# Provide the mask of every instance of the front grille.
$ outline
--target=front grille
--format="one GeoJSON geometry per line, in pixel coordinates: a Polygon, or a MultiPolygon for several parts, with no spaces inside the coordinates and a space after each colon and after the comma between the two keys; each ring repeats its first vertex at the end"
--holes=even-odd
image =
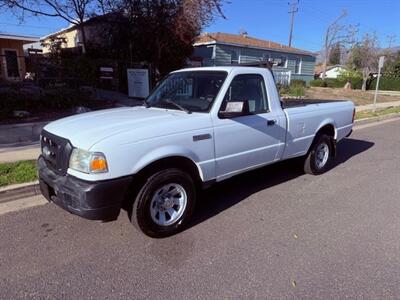
{"type": "Polygon", "coordinates": [[[54,171],[59,174],[66,174],[68,167],[69,163],[69,159],[73,148],[71,144],[67,139],[57,136],[46,131],[42,129],[41,138],[41,153],[45,160],[48,167],[54,171]]]}

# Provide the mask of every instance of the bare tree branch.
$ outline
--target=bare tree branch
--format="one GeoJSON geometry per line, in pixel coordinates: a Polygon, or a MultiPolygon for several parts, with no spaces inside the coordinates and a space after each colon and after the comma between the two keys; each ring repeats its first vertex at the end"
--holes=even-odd
{"type": "Polygon", "coordinates": [[[22,21],[24,18],[26,13],[36,16],[40,15],[42,16],[62,18],[69,23],[78,26],[82,39],[82,50],[85,52],[86,41],[84,23],[92,14],[92,10],[95,10],[94,5],[99,0],[61,0],[63,1],[55,0],[0,0],[0,7],[4,6],[13,11],[22,21]]]}
{"type": "Polygon", "coordinates": [[[340,23],[347,15],[347,11],[343,11],[327,28],[324,40],[324,57],[323,68],[322,79],[325,79],[326,75],[327,64],[330,53],[333,47],[338,44],[343,45],[348,44],[352,44],[355,42],[355,38],[357,31],[357,26],[340,24],[340,23]]]}

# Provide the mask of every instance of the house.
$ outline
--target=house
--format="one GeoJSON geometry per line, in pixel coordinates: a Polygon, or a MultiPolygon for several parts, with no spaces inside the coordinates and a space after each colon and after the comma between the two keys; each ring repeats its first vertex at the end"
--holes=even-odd
{"type": "MultiPolygon", "coordinates": [[[[52,44],[56,41],[61,49],[80,49],[82,46],[82,28],[74,24],[70,24],[69,27],[62,29],[58,31],[45,36],[40,39],[43,49],[43,54],[51,52],[52,44]]],[[[115,17],[115,15],[110,13],[105,15],[96,16],[86,20],[83,24],[85,35],[87,45],[88,44],[101,44],[104,37],[103,35],[105,26],[110,26],[106,24],[110,18],[115,17]]]]}
{"type": "Polygon", "coordinates": [[[24,79],[26,74],[26,66],[23,45],[33,43],[38,41],[38,38],[18,35],[10,34],[0,33],[0,80],[11,81],[20,81],[24,79]]]}
{"type": "Polygon", "coordinates": [[[270,41],[254,38],[249,36],[245,33],[241,34],[232,34],[217,32],[219,33],[205,33],[199,36],[194,45],[195,49],[193,57],[202,57],[202,65],[207,66],[216,66],[264,61],[272,62],[274,73],[284,73],[289,74],[289,78],[305,80],[307,82],[314,79],[314,70],[316,58],[316,54],[270,41]]]}
{"type": "MultiPolygon", "coordinates": [[[[337,78],[339,75],[348,70],[349,69],[344,66],[340,65],[335,65],[331,66],[327,66],[326,71],[325,78],[337,78]]],[[[323,69],[323,65],[319,65],[315,67],[315,78],[322,78],[323,69]]]]}

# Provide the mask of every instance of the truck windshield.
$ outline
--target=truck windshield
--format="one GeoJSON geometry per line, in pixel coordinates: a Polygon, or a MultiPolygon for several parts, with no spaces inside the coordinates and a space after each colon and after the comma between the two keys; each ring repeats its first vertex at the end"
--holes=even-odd
{"type": "Polygon", "coordinates": [[[227,75],[227,72],[221,71],[184,71],[182,72],[172,73],[159,84],[146,100],[147,106],[183,110],[190,112],[208,112],[212,105],[227,75]]]}

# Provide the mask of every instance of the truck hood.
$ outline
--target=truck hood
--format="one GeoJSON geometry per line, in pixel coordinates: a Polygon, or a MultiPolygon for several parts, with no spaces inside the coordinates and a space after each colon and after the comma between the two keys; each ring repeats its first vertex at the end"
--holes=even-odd
{"type": "Polygon", "coordinates": [[[88,150],[97,143],[109,137],[129,132],[129,142],[134,142],[144,138],[150,138],[162,135],[167,135],[189,130],[201,129],[212,126],[209,114],[199,113],[188,114],[180,111],[155,108],[137,107],[125,107],[121,108],[103,110],[76,115],[61,119],[50,123],[43,128],[53,134],[67,139],[71,142],[73,146],[88,150]]]}

